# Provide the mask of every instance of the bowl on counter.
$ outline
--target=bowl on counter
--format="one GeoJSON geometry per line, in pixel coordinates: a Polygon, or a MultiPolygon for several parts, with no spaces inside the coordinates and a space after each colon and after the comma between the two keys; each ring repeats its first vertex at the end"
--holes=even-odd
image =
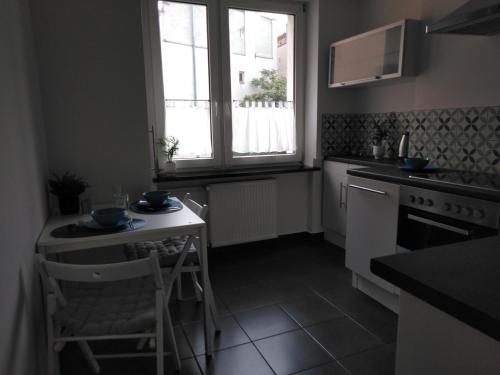
{"type": "Polygon", "coordinates": [[[171,192],[158,190],[159,191],[155,191],[145,192],[142,195],[144,200],[148,202],[152,207],[160,207],[164,206],[166,202],[170,195],[170,193],[171,192]]]}
{"type": "Polygon", "coordinates": [[[127,210],[122,208],[114,207],[110,208],[97,209],[91,212],[91,215],[95,222],[102,226],[114,226],[121,222],[127,218],[127,210]]]}
{"type": "Polygon", "coordinates": [[[421,170],[423,169],[429,164],[430,160],[425,158],[405,158],[403,161],[405,167],[409,169],[416,170],[421,170]]]}

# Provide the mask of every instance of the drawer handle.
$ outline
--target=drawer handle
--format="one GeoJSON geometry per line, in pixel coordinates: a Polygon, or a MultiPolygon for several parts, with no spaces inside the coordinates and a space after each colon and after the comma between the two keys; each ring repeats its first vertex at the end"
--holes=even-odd
{"type": "Polygon", "coordinates": [[[377,194],[382,195],[387,195],[387,192],[379,190],[377,190],[361,186],[352,184],[349,184],[349,188],[350,187],[361,190],[377,194]]]}

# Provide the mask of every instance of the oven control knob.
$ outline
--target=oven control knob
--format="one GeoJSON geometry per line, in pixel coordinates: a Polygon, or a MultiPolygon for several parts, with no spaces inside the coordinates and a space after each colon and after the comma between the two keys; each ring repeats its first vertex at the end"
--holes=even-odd
{"type": "Polygon", "coordinates": [[[418,200],[418,204],[422,204],[420,205],[424,204],[424,198],[423,197],[419,197],[418,200]]]}
{"type": "Polygon", "coordinates": [[[426,201],[426,205],[430,207],[431,207],[435,204],[434,203],[432,199],[427,199],[426,201]]]}
{"type": "Polygon", "coordinates": [[[459,214],[460,212],[461,214],[462,208],[459,204],[458,204],[456,204],[455,207],[455,213],[459,214]]]}
{"type": "Polygon", "coordinates": [[[450,211],[452,207],[450,203],[445,203],[444,206],[445,211],[450,211]]]}
{"type": "Polygon", "coordinates": [[[411,203],[415,203],[416,199],[417,198],[413,195],[410,195],[409,198],[411,203]]]}
{"type": "Polygon", "coordinates": [[[474,218],[481,219],[485,216],[485,214],[484,210],[480,209],[477,209],[473,211],[473,214],[474,218]]]}

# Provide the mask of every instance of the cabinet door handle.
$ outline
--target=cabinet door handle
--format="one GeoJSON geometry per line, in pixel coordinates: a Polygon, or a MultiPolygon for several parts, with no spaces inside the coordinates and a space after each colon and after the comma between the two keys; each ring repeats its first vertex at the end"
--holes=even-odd
{"type": "Polygon", "coordinates": [[[361,190],[377,194],[382,195],[387,195],[387,192],[379,190],[369,188],[357,185],[351,184],[349,184],[349,188],[350,187],[361,190]]]}
{"type": "Polygon", "coordinates": [[[343,189],[344,187],[342,182],[340,182],[340,186],[339,199],[339,208],[342,208],[343,206],[343,199],[342,201],[343,189]]]}
{"type": "Polygon", "coordinates": [[[347,211],[348,201],[348,188],[347,184],[345,185],[343,185],[343,187],[345,190],[345,198],[344,207],[345,211],[347,211]]]}

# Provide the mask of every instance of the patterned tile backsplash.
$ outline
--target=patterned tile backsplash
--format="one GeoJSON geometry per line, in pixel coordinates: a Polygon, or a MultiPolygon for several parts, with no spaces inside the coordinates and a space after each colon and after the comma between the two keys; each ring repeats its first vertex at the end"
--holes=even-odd
{"type": "Polygon", "coordinates": [[[476,107],[472,108],[427,110],[400,112],[357,114],[322,114],[322,148],[323,156],[344,155],[372,155],[371,139],[377,123],[387,134],[385,142],[387,149],[397,156],[398,143],[403,132],[408,131],[410,135],[409,155],[415,157],[429,157],[433,163],[445,168],[494,173],[500,173],[500,107],[476,107]]]}

